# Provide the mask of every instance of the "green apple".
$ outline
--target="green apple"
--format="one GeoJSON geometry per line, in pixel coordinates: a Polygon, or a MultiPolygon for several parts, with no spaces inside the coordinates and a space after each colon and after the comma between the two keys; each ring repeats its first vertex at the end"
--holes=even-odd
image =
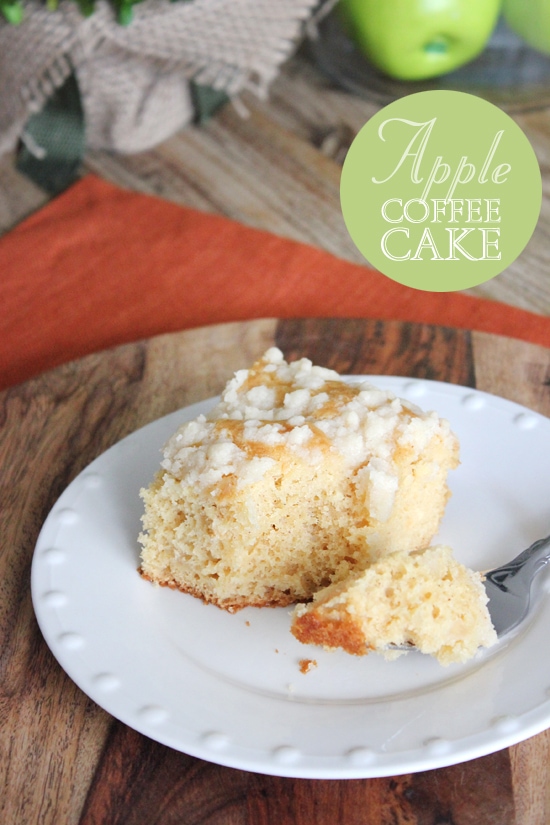
{"type": "Polygon", "coordinates": [[[420,80],[438,76],[453,71],[476,57],[482,52],[494,29],[500,12],[502,0],[340,0],[338,7],[352,38],[361,50],[376,67],[391,77],[402,80],[420,80]]]}
{"type": "Polygon", "coordinates": [[[550,54],[550,0],[503,0],[503,13],[508,26],[531,46],[539,51],[550,54]]]}

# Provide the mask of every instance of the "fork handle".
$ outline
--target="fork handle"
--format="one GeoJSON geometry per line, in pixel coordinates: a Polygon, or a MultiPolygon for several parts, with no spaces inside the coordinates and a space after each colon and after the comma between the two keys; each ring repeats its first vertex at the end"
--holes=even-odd
{"type": "Polygon", "coordinates": [[[550,561],[550,536],[536,541],[514,559],[506,564],[486,574],[486,578],[498,585],[507,579],[515,576],[524,570],[531,578],[539,573],[550,561]]]}

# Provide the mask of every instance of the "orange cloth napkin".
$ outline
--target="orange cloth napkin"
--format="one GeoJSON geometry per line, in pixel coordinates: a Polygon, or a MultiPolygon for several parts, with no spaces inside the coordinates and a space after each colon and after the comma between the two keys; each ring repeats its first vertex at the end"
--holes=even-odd
{"type": "Polygon", "coordinates": [[[0,389],[25,380],[41,371],[100,349],[166,332],[221,322],[266,317],[355,317],[407,320],[488,331],[550,346],[550,319],[497,303],[454,293],[429,293],[407,288],[364,266],[343,261],[322,250],[241,225],[233,221],[169,203],[158,198],[123,190],[90,174],[0,239],[0,389]]]}

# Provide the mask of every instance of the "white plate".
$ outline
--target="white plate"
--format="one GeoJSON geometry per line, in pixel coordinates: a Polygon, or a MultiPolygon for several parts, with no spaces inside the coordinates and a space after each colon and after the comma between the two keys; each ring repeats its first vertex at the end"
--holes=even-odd
{"type": "MultiPolygon", "coordinates": [[[[435,768],[484,755],[529,737],[550,726],[550,659],[546,654],[550,624],[550,605],[545,598],[519,636],[464,665],[443,668],[430,658],[414,652],[390,664],[378,656],[356,657],[300,645],[289,632],[289,609],[246,609],[233,615],[181,593],[153,586],[137,574],[141,503],[138,489],[148,484],[159,464],[161,446],[179,424],[210,408],[212,399],[173,413],[137,431],[104,453],[70,484],[49,514],[37,542],[32,569],[32,600],[43,635],[59,663],[86,694],[116,718],[160,743],[219,764],[268,774],[309,778],[353,778],[392,775],[435,768]],[[299,671],[300,658],[318,662],[307,674],[299,671]]],[[[438,539],[452,545],[459,560],[482,570],[498,565],[550,531],[550,420],[504,399],[462,387],[427,381],[375,376],[369,380],[448,418],[460,439],[462,464],[451,476],[452,495],[438,539]]]]}

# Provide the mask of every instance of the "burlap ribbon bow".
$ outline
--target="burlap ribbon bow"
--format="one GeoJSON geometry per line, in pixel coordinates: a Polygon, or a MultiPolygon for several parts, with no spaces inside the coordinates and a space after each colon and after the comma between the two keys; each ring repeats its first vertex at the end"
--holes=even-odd
{"type": "Polygon", "coordinates": [[[25,0],[25,21],[16,27],[0,22],[0,154],[12,150],[23,135],[28,116],[41,110],[49,96],[74,72],[80,92],[84,116],[86,147],[126,153],[140,152],[164,140],[192,119],[193,109],[189,86],[190,79],[234,96],[248,87],[262,96],[295,45],[318,0],[177,0],[145,0],[134,8],[134,19],[128,27],[118,24],[108,0],[98,0],[94,14],[83,18],[76,4],[63,0],[54,13],[37,0],[25,0]]]}

